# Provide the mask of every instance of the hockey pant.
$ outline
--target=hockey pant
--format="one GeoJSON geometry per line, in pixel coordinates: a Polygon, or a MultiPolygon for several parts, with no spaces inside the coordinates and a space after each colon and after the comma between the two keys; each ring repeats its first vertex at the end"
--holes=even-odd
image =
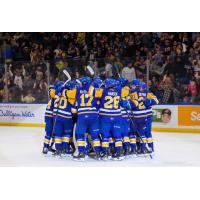
{"type": "Polygon", "coordinates": [[[93,145],[95,152],[99,153],[101,148],[101,145],[99,137],[99,121],[98,117],[90,118],[86,118],[86,119],[78,117],[77,123],[76,126],[75,135],[77,143],[79,153],[80,152],[87,153],[86,150],[86,132],[88,132],[90,134],[93,145]]]}
{"type": "Polygon", "coordinates": [[[116,152],[120,151],[122,147],[121,130],[121,122],[118,118],[118,120],[109,121],[111,122],[105,121],[102,117],[101,119],[101,126],[102,144],[102,151],[104,152],[109,150],[109,139],[110,139],[112,135],[114,139],[115,149],[116,152]]]}
{"type": "Polygon", "coordinates": [[[54,131],[55,137],[55,144],[56,150],[61,150],[65,149],[67,152],[69,149],[69,144],[72,137],[73,122],[71,118],[67,118],[63,120],[56,120],[55,125],[54,131]]]}

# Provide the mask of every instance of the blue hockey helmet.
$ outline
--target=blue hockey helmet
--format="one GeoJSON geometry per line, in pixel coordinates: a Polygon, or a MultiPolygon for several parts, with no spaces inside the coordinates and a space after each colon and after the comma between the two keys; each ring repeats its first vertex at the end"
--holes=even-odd
{"type": "Polygon", "coordinates": [[[145,91],[146,89],[147,91],[147,84],[144,82],[140,82],[140,85],[141,89],[145,91]]]}
{"type": "Polygon", "coordinates": [[[113,88],[117,86],[117,81],[115,79],[109,78],[110,79],[106,79],[104,82],[106,88],[113,88]]]}
{"type": "Polygon", "coordinates": [[[96,79],[95,77],[93,83],[95,88],[100,88],[103,84],[103,82],[100,77],[96,77],[96,79]]]}
{"type": "Polygon", "coordinates": [[[121,86],[124,87],[128,85],[128,79],[121,77],[122,78],[118,78],[118,80],[121,86]]]}
{"type": "Polygon", "coordinates": [[[57,82],[54,86],[55,90],[56,90],[64,85],[64,81],[61,81],[57,82]]]}
{"type": "Polygon", "coordinates": [[[140,85],[140,80],[138,79],[133,79],[133,81],[131,83],[132,87],[133,86],[139,87],[140,85]]]}
{"type": "Polygon", "coordinates": [[[74,88],[75,88],[75,82],[74,81],[70,81],[66,83],[65,88],[70,90],[74,88]]]}
{"type": "Polygon", "coordinates": [[[80,81],[82,85],[87,85],[91,83],[92,81],[92,79],[90,77],[86,76],[82,77],[78,80],[80,81]]]}

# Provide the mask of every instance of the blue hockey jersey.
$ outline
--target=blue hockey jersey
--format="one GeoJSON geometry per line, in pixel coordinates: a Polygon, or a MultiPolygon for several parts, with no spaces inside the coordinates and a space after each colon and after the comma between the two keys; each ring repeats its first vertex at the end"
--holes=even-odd
{"type": "Polygon", "coordinates": [[[60,97],[56,95],[55,97],[54,106],[53,112],[54,118],[56,115],[57,120],[65,120],[67,118],[72,118],[72,106],[69,102],[67,98],[63,97],[60,97]]]}
{"type": "Polygon", "coordinates": [[[96,117],[98,116],[98,112],[97,108],[98,106],[97,101],[99,100],[95,97],[94,93],[95,91],[93,86],[91,85],[87,85],[89,86],[86,86],[78,88],[71,90],[67,90],[63,92],[63,96],[67,97],[70,100],[74,100],[76,108],[77,108],[77,113],[79,117],[83,117],[86,115],[89,117],[96,117]]]}

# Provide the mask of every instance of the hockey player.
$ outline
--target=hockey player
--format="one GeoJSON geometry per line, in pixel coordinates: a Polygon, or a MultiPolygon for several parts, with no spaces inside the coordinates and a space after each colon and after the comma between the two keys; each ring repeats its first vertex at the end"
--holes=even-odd
{"type": "MultiPolygon", "coordinates": [[[[72,116],[71,109],[72,111],[72,106],[74,103],[74,101],[73,100],[69,100],[65,97],[63,97],[62,98],[61,93],[63,82],[60,83],[62,83],[61,87],[59,87],[57,88],[55,98],[56,96],[59,100],[54,102],[55,114],[55,125],[54,130],[55,140],[55,144],[56,150],[55,155],[60,157],[61,155],[63,156],[68,155],[70,154],[69,149],[69,143],[72,137],[72,133],[73,125],[72,116]]],[[[73,87],[73,82],[71,81],[64,86],[67,89],[72,89],[73,87]]]]}
{"type": "Polygon", "coordinates": [[[121,118],[122,118],[120,106],[120,98],[122,98],[126,96],[128,96],[129,90],[127,89],[122,89],[118,87],[117,86],[116,88],[117,84],[116,80],[112,79],[108,79],[104,81],[105,87],[105,89],[100,89],[95,91],[95,97],[101,98],[100,99],[100,107],[99,111],[101,128],[102,141],[103,159],[108,159],[110,155],[109,150],[109,139],[112,135],[114,137],[115,149],[115,155],[113,155],[113,159],[116,160],[122,160],[123,158],[121,154],[122,146],[121,125],[121,118]]]}
{"type": "MultiPolygon", "coordinates": [[[[122,107],[126,108],[126,112],[124,109],[123,110],[124,115],[126,113],[126,117],[128,117],[129,118],[130,122],[130,128],[129,137],[130,145],[131,149],[129,153],[131,155],[135,155],[136,153],[136,128],[135,123],[133,119],[133,109],[138,106],[138,102],[134,99],[132,99],[132,102],[134,103],[130,103],[131,101],[130,95],[126,98],[126,102],[123,98],[122,107]],[[131,117],[132,120],[130,120],[131,117]],[[131,106],[132,104],[132,108],[131,106]]],[[[130,93],[132,93],[138,91],[139,91],[139,83],[140,83],[139,79],[135,79],[131,82],[131,86],[130,93]]]]}
{"type": "MultiPolygon", "coordinates": [[[[51,139],[52,139],[53,125],[54,121],[53,114],[54,103],[55,95],[55,87],[51,86],[49,89],[49,93],[50,99],[47,105],[45,113],[45,132],[46,132],[44,141],[43,150],[43,154],[47,154],[49,150],[52,151],[53,151],[53,150],[50,145],[51,139]]],[[[54,142],[53,140],[52,142],[54,142]]]]}
{"type": "Polygon", "coordinates": [[[154,147],[152,135],[151,131],[152,125],[152,106],[158,104],[159,102],[156,96],[152,93],[148,91],[146,83],[143,82],[139,85],[141,85],[141,90],[147,94],[147,96],[144,101],[145,102],[143,102],[146,108],[146,114],[147,116],[145,136],[146,136],[148,146],[149,150],[150,151],[148,152],[152,154],[154,151],[154,147]]]}
{"type": "MultiPolygon", "coordinates": [[[[130,115],[130,111],[125,109],[128,109],[125,107],[124,109],[123,105],[124,101],[129,97],[125,97],[127,98],[122,99],[121,104],[122,102],[121,111],[122,115],[121,126],[121,131],[123,142],[123,144],[124,156],[128,156],[130,151],[130,136],[129,138],[130,130],[130,120],[128,115],[130,115]]],[[[123,88],[127,87],[127,89],[129,88],[128,85],[128,80],[125,78],[119,78],[118,80],[120,84],[120,87],[123,88]]]]}
{"type": "Polygon", "coordinates": [[[78,117],[76,125],[75,133],[76,141],[79,153],[78,154],[73,156],[73,160],[82,161],[86,160],[85,159],[86,155],[85,143],[86,139],[85,134],[87,130],[91,136],[92,141],[94,149],[96,154],[96,158],[99,159],[100,157],[100,148],[101,146],[99,138],[99,122],[97,108],[97,101],[98,99],[94,97],[94,87],[90,84],[92,83],[92,79],[86,76],[79,79],[82,85],[81,87],[76,89],[70,90],[64,90],[63,92],[63,96],[65,96],[70,99],[74,99],[76,101],[78,113],[78,117]]]}
{"type": "Polygon", "coordinates": [[[130,138],[131,144],[131,148],[132,154],[136,153],[136,137],[138,134],[139,138],[139,144],[140,144],[137,148],[137,153],[142,154],[147,154],[148,152],[148,150],[146,144],[146,135],[145,137],[146,129],[146,122],[147,120],[146,107],[144,104],[144,100],[146,99],[147,95],[148,94],[144,91],[140,90],[141,88],[140,81],[137,79],[136,79],[132,81],[131,85],[130,100],[130,104],[133,109],[134,106],[132,102],[135,100],[138,102],[138,107],[134,108],[134,111],[132,108],[133,119],[134,124],[132,124],[132,132],[130,138]]]}

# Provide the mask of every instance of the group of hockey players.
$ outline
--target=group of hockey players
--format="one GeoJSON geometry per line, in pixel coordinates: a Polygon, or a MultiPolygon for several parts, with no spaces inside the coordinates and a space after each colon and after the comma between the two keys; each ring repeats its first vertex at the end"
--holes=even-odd
{"type": "Polygon", "coordinates": [[[46,132],[43,149],[43,154],[52,154],[57,157],[71,156],[73,160],[82,161],[89,157],[99,160],[122,160],[129,157],[136,156],[151,156],[154,152],[154,146],[151,132],[152,116],[152,106],[159,103],[155,95],[148,91],[146,83],[136,79],[129,83],[127,79],[123,78],[114,79],[110,78],[103,81],[99,77],[91,78],[88,76],[84,76],[77,80],[71,80],[65,83],[61,81],[56,83],[53,87],[50,87],[49,92],[50,99],[47,106],[45,114],[46,132]]]}

